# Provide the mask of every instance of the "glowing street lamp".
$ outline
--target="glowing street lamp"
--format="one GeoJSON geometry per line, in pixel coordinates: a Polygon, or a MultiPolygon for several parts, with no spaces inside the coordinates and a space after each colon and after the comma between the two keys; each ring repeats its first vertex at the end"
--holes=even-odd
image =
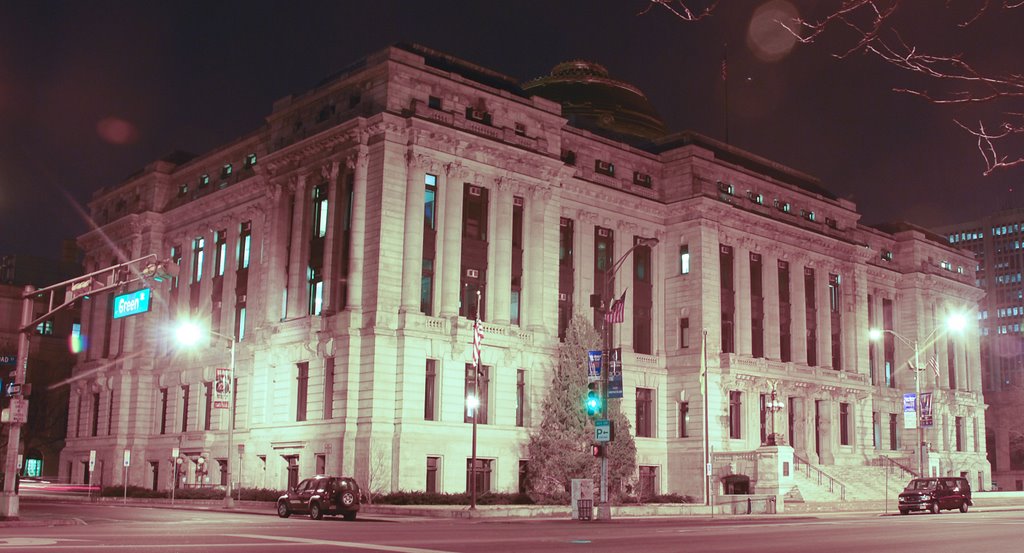
{"type": "Polygon", "coordinates": [[[232,496],[232,479],[231,464],[234,420],[235,412],[234,407],[235,403],[233,395],[235,391],[233,387],[236,362],[236,346],[237,340],[233,337],[202,327],[191,321],[186,321],[179,324],[175,330],[175,336],[178,343],[185,346],[193,346],[201,342],[205,335],[230,341],[230,365],[227,380],[232,398],[228,403],[227,448],[225,460],[227,481],[224,503],[224,509],[234,509],[234,500],[232,496]]]}
{"type": "MultiPolygon", "coordinates": [[[[924,430],[921,424],[921,387],[919,374],[923,369],[920,365],[920,341],[916,338],[910,340],[891,329],[885,329],[871,328],[868,335],[870,340],[876,341],[882,338],[885,333],[889,333],[905,345],[914,349],[914,366],[912,367],[915,377],[915,424],[918,435],[918,450],[917,454],[918,476],[924,477],[923,463],[924,459],[924,430]]],[[[943,325],[937,325],[923,340],[926,346],[935,340],[940,330],[945,330],[960,334],[966,329],[968,322],[966,316],[962,313],[953,313],[946,318],[943,325]]]]}

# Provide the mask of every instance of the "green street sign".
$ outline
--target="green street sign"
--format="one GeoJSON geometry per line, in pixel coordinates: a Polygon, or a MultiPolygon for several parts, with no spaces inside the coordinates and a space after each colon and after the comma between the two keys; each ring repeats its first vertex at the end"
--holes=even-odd
{"type": "Polygon", "coordinates": [[[151,290],[147,288],[113,297],[113,318],[117,319],[150,311],[151,290]]]}
{"type": "Polygon", "coordinates": [[[612,437],[611,421],[607,419],[600,419],[595,421],[595,442],[610,442],[612,437]]]}

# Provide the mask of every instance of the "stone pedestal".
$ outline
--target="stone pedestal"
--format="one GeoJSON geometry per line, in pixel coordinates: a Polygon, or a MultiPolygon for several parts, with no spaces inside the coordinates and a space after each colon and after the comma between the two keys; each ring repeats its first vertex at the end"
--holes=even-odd
{"type": "Polygon", "coordinates": [[[758,494],[770,494],[776,496],[776,512],[784,512],[784,495],[793,487],[793,448],[785,445],[777,445],[775,446],[763,446],[757,449],[757,479],[753,486],[752,492],[758,494]]]}

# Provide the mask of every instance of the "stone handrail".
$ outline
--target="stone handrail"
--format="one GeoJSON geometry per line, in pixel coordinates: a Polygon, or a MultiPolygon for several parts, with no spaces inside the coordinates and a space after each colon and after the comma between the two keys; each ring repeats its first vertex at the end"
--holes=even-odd
{"type": "Polygon", "coordinates": [[[827,486],[830,493],[838,493],[840,500],[846,501],[846,485],[826,473],[806,460],[794,454],[794,470],[799,470],[802,468],[806,476],[811,479],[817,479],[818,484],[827,486]]]}

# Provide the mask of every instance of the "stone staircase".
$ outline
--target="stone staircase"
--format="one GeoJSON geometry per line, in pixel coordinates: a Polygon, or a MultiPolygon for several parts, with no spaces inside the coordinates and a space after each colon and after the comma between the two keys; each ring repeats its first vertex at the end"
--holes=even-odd
{"type": "Polygon", "coordinates": [[[906,484],[913,476],[909,471],[891,462],[883,461],[876,465],[819,465],[809,464],[800,459],[794,465],[793,480],[794,486],[784,495],[786,503],[828,503],[851,502],[855,503],[884,501],[888,499],[895,499],[906,484]]]}

